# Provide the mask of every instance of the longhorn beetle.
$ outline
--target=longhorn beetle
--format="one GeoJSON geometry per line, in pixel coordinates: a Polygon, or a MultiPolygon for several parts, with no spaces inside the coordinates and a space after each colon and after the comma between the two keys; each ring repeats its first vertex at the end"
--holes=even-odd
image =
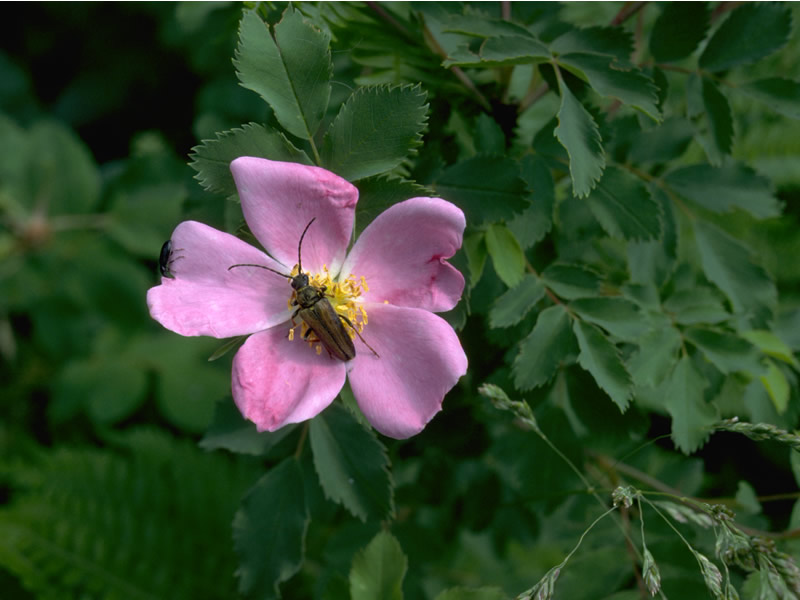
{"type": "Polygon", "coordinates": [[[377,353],[364,339],[349,318],[337,312],[325,295],[326,287],[317,288],[310,283],[308,274],[302,271],[301,256],[302,243],[307,231],[317,217],[313,217],[301,234],[298,246],[298,274],[294,276],[284,274],[266,266],[255,264],[233,264],[228,270],[238,267],[256,267],[270,271],[291,280],[291,287],[295,290],[296,296],[291,305],[298,307],[292,316],[292,325],[298,314],[308,328],[304,336],[306,340],[312,331],[330,354],[343,361],[352,360],[356,354],[353,341],[344,328],[342,321],[352,328],[366,346],[378,357],[377,353]]]}
{"type": "Polygon", "coordinates": [[[175,261],[184,257],[182,256],[172,257],[173,248],[171,239],[165,242],[162,246],[159,259],[159,269],[162,276],[175,279],[170,267],[175,261]]]}

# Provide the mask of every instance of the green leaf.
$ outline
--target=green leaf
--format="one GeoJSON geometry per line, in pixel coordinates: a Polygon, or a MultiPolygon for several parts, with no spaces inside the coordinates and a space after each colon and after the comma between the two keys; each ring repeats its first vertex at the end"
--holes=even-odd
{"type": "Polygon", "coordinates": [[[661,13],[654,23],[649,44],[650,51],[657,62],[671,62],[680,60],[689,56],[694,52],[705,37],[708,30],[710,17],[710,10],[707,2],[671,2],[660,5],[661,13]]]}
{"type": "Polygon", "coordinates": [[[640,110],[656,121],[661,121],[661,113],[658,107],[657,89],[652,80],[638,69],[615,61],[612,57],[589,53],[575,53],[563,55],[558,58],[559,63],[587,80],[590,86],[600,95],[618,99],[622,102],[640,110]]]}
{"type": "Polygon", "coordinates": [[[699,348],[708,360],[714,364],[722,373],[727,374],[735,372],[744,372],[754,376],[762,374],[764,370],[761,353],[748,341],[734,334],[710,329],[690,328],[684,332],[685,338],[699,348]]]}
{"type": "Polygon", "coordinates": [[[517,240],[507,227],[501,224],[492,224],[486,229],[485,240],[488,253],[491,258],[498,277],[510,288],[514,288],[521,280],[525,271],[525,256],[517,240]]]}
{"type": "Polygon", "coordinates": [[[785,413],[788,407],[791,391],[785,375],[771,359],[766,360],[767,369],[766,373],[759,378],[764,386],[778,414],[781,415],[785,413]]]}
{"type": "Polygon", "coordinates": [[[282,19],[271,32],[255,11],[245,11],[240,24],[238,45],[236,49],[234,63],[241,86],[256,92],[270,105],[279,123],[290,133],[300,138],[308,140],[314,136],[324,116],[329,101],[332,66],[328,34],[305,23],[300,12],[290,8],[285,11],[282,19]]]}
{"type": "Polygon", "coordinates": [[[402,582],[407,569],[407,559],[399,543],[389,532],[380,531],[366,548],[355,556],[350,573],[350,591],[352,600],[402,600],[402,582]]]}
{"type": "Polygon", "coordinates": [[[302,565],[304,552],[304,540],[309,520],[306,505],[302,471],[296,459],[289,458],[273,468],[256,483],[245,496],[233,522],[233,538],[236,551],[240,558],[238,573],[240,593],[263,598],[279,598],[278,584],[288,579],[298,571],[302,565]]]}
{"type": "Polygon", "coordinates": [[[448,32],[459,33],[482,38],[489,38],[494,36],[507,35],[532,37],[529,31],[521,26],[509,21],[498,19],[488,18],[483,14],[451,14],[443,27],[443,31],[448,32]]]}
{"type": "Polygon", "coordinates": [[[315,468],[326,497],[342,505],[355,516],[363,521],[388,519],[393,513],[393,485],[389,471],[389,463],[385,448],[372,431],[368,430],[358,423],[344,407],[334,404],[311,422],[310,439],[315,468]]]}
{"type": "Polygon", "coordinates": [[[601,176],[605,167],[605,158],[599,128],[590,114],[573,95],[559,75],[559,88],[562,100],[558,115],[559,124],[554,131],[554,134],[569,155],[569,168],[573,186],[573,194],[580,197],[587,196],[601,176]]]}
{"type": "Polygon", "coordinates": [[[735,500],[744,513],[752,515],[760,513],[762,509],[754,489],[747,481],[740,480],[737,485],[737,491],[735,495],[735,500]]]}
{"type": "Polygon", "coordinates": [[[195,177],[206,190],[232,197],[237,191],[230,170],[230,163],[236,158],[243,156],[257,157],[286,162],[295,162],[308,165],[313,164],[304,151],[298,149],[288,140],[284,134],[256,123],[248,123],[239,128],[217,133],[215,140],[203,140],[201,144],[192,148],[190,167],[196,171],[195,177]]]}
{"type": "Polygon", "coordinates": [[[580,28],[570,26],[567,31],[549,44],[551,51],[556,54],[581,53],[592,53],[604,55],[610,55],[621,61],[628,61],[634,50],[632,33],[620,27],[593,26],[580,28]]]}
{"type": "Polygon", "coordinates": [[[539,313],[536,324],[531,333],[521,342],[520,351],[513,364],[514,383],[517,389],[524,391],[541,386],[551,379],[560,365],[569,362],[576,353],[577,349],[570,327],[570,320],[563,306],[557,305],[548,308],[539,313]]]}
{"type": "Polygon", "coordinates": [[[730,316],[723,303],[725,299],[715,289],[708,287],[695,286],[690,289],[676,291],[667,298],[663,304],[664,311],[672,317],[678,324],[689,325],[702,323],[711,324],[726,321],[730,316]]]}
{"type": "Polygon", "coordinates": [[[773,110],[789,118],[800,119],[800,82],[777,77],[763,79],[740,85],[737,89],[749,96],[763,103],[773,110]]]}
{"type": "Polygon", "coordinates": [[[662,236],[660,240],[633,242],[627,244],[628,263],[632,282],[641,284],[650,285],[660,288],[672,273],[677,260],[678,236],[678,229],[675,218],[673,204],[664,191],[655,185],[650,186],[652,200],[657,203],[661,217],[662,236]]]}
{"type": "Polygon", "coordinates": [[[754,328],[763,328],[772,318],[777,299],[777,291],[774,283],[764,269],[753,262],[750,251],[738,241],[713,225],[700,221],[695,221],[695,238],[700,255],[702,267],[707,278],[725,293],[730,300],[735,312],[744,315],[754,328]]]}
{"type": "Polygon", "coordinates": [[[502,589],[494,587],[468,588],[462,587],[457,587],[444,590],[435,597],[435,600],[505,600],[509,597],[504,593],[502,589]]]}
{"type": "Polygon", "coordinates": [[[469,281],[470,288],[474,288],[481,278],[488,254],[485,243],[485,236],[483,232],[469,234],[464,237],[463,249],[466,255],[470,274],[469,281]]]}
{"type": "Polygon", "coordinates": [[[518,285],[506,292],[496,300],[489,314],[490,327],[494,328],[503,327],[509,327],[521,321],[527,314],[545,294],[545,289],[540,280],[532,275],[526,274],[518,285]]]}
{"type": "Polygon", "coordinates": [[[515,213],[520,212],[529,205],[525,197],[525,183],[520,177],[518,163],[505,157],[489,156],[476,156],[446,168],[435,181],[434,186],[438,195],[458,205],[465,213],[468,223],[474,225],[511,219],[515,213]]]}
{"type": "Polygon", "coordinates": [[[670,372],[676,361],[676,356],[681,344],[681,337],[678,331],[671,327],[664,327],[653,330],[638,340],[639,350],[627,361],[627,366],[634,382],[637,386],[654,388],[658,386],[670,372]]]}
{"type": "Polygon", "coordinates": [[[700,375],[689,357],[683,356],[674,370],[666,385],[666,408],[672,418],[672,438],[677,448],[685,454],[691,454],[703,445],[709,436],[712,426],[719,418],[716,409],[711,405],[705,402],[703,392],[707,384],[704,378],[700,375]]]}
{"type": "Polygon", "coordinates": [[[588,196],[587,203],[604,230],[611,236],[628,240],[655,240],[661,237],[661,221],[658,203],[651,198],[648,188],[638,179],[617,167],[609,166],[604,172],[601,180],[588,196]]]}
{"type": "Polygon", "coordinates": [[[580,349],[578,360],[579,365],[591,374],[600,388],[608,394],[622,412],[627,409],[631,394],[631,381],[630,376],[621,360],[616,346],[609,341],[598,328],[576,319],[573,324],[573,330],[580,349]]]}
{"type": "Polygon", "coordinates": [[[772,331],[766,330],[753,330],[749,331],[739,332],[740,336],[752,343],[765,354],[775,358],[793,366],[796,370],[800,370],[800,364],[794,356],[790,347],[772,331]]]}
{"type": "Polygon", "coordinates": [[[689,107],[689,113],[693,118],[704,116],[703,127],[699,134],[699,140],[703,147],[710,162],[715,165],[722,164],[724,157],[730,155],[734,137],[733,118],[729,103],[714,82],[707,78],[701,78],[694,74],[689,77],[687,89],[687,100],[689,107]]]}
{"type": "Polygon", "coordinates": [[[552,174],[545,161],[532,154],[527,154],[521,161],[521,176],[531,191],[530,198],[530,205],[508,222],[508,226],[524,250],[529,248],[542,239],[552,229],[553,214],[555,203],[555,187],[552,174]]]}
{"type": "Polygon", "coordinates": [[[593,271],[579,265],[567,264],[550,264],[541,275],[542,282],[559,296],[570,300],[585,297],[593,297],[597,295],[601,281],[599,276],[593,271]]]}
{"type": "Polygon", "coordinates": [[[412,181],[389,175],[381,175],[358,180],[355,184],[359,193],[358,203],[356,208],[355,238],[381,213],[393,205],[414,197],[434,196],[432,191],[412,181]]]}
{"type": "Polygon", "coordinates": [[[741,64],[754,62],[769,55],[783,46],[790,38],[792,23],[792,11],[785,3],[763,3],[746,3],[736,8],[711,37],[699,60],[699,67],[713,72],[722,71],[741,64]]]}
{"type": "Polygon", "coordinates": [[[476,120],[474,131],[474,145],[478,154],[487,155],[504,155],[506,148],[506,143],[505,136],[499,124],[491,117],[485,113],[481,113],[476,120]]]}
{"type": "Polygon", "coordinates": [[[746,166],[738,163],[731,163],[718,167],[713,167],[707,164],[700,164],[681,167],[670,172],[664,176],[663,181],[681,195],[703,207],[717,213],[723,213],[739,208],[758,218],[765,218],[779,216],[781,212],[780,202],[772,193],[770,181],[746,166]]]}
{"type": "Polygon", "coordinates": [[[217,403],[211,424],[198,445],[205,450],[213,450],[224,449],[231,452],[257,456],[266,455],[272,448],[285,439],[296,429],[296,425],[292,424],[285,426],[274,432],[258,432],[255,424],[247,420],[243,417],[233,401],[228,397],[217,403]]]}
{"type": "Polygon", "coordinates": [[[691,122],[686,119],[677,117],[672,117],[663,121],[661,125],[647,130],[642,131],[635,136],[631,144],[629,154],[632,160],[637,163],[664,163],[678,158],[685,153],[694,136],[695,129],[691,122]]]}
{"type": "Polygon", "coordinates": [[[533,64],[543,62],[550,58],[550,52],[547,47],[533,37],[518,35],[502,35],[487,39],[481,46],[479,54],[475,54],[465,47],[461,47],[447,58],[442,65],[446,68],[456,65],[460,66],[485,67],[507,66],[521,64],[533,64]]]}
{"type": "Polygon", "coordinates": [[[427,113],[426,95],[419,85],[390,86],[383,85],[358,88],[345,102],[325,135],[322,153],[322,166],[351,181],[383,173],[400,165],[421,142],[421,134],[426,125],[427,113]]]}
{"type": "Polygon", "coordinates": [[[619,297],[595,297],[578,299],[570,302],[569,307],[585,320],[601,327],[614,336],[622,340],[634,341],[646,332],[648,325],[645,316],[632,301],[619,297]]]}

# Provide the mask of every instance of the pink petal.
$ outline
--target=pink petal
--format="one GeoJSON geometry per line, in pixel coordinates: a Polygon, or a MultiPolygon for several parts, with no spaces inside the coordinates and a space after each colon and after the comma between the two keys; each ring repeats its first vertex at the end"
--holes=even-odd
{"type": "Polygon", "coordinates": [[[313,418],[332,402],[343,386],[346,375],[345,363],[328,356],[324,349],[321,355],[299,338],[292,341],[287,340],[288,322],[287,327],[279,326],[250,336],[234,357],[233,364],[232,391],[235,402],[244,417],[255,423],[259,431],[273,431],[285,425],[313,418]]]}
{"type": "Polygon", "coordinates": [[[290,268],[298,262],[298,244],[303,230],[312,218],[317,218],[303,241],[302,264],[304,270],[319,272],[325,263],[333,274],[337,273],[344,258],[353,228],[355,206],[358,199],[358,190],[344,179],[322,168],[250,157],[241,157],[234,160],[230,166],[239,194],[245,218],[252,232],[272,257],[290,268]]]}
{"type": "Polygon", "coordinates": [[[365,277],[370,290],[362,296],[366,302],[388,302],[395,305],[417,308],[438,312],[452,309],[460,299],[464,286],[464,279],[460,272],[447,262],[461,246],[465,220],[463,212],[453,204],[438,198],[412,198],[389,208],[368,225],[356,242],[342,268],[342,273],[365,277]]]}
{"type": "Polygon", "coordinates": [[[369,324],[364,328],[363,337],[379,353],[378,358],[356,338],[357,355],[348,365],[351,388],[362,411],[373,427],[385,435],[399,440],[418,434],[441,408],[444,396],[467,371],[467,359],[453,328],[440,317],[424,310],[386,305],[370,305],[366,306],[369,316],[369,324]]]}
{"type": "Polygon", "coordinates": [[[221,338],[253,333],[288,320],[290,313],[288,303],[292,291],[287,279],[263,269],[244,267],[227,270],[230,266],[239,263],[253,263],[283,270],[280,266],[259,250],[231,235],[194,221],[187,221],[178,225],[172,236],[172,258],[169,267],[175,279],[163,278],[161,285],[150,289],[147,294],[147,303],[152,317],[168,329],[185,336],[204,335],[221,338]]]}

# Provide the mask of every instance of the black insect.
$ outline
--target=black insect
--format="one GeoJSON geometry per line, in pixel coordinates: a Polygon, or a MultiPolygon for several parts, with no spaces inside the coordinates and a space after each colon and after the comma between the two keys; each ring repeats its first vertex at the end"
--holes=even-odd
{"type": "Polygon", "coordinates": [[[182,257],[172,257],[172,253],[173,249],[171,240],[167,240],[162,246],[159,259],[159,269],[162,276],[169,278],[174,278],[174,275],[170,269],[172,263],[182,257]]]}
{"type": "Polygon", "coordinates": [[[267,270],[291,280],[291,285],[295,292],[295,298],[291,304],[298,307],[292,316],[292,325],[298,315],[308,328],[304,336],[306,340],[312,331],[329,354],[343,361],[352,360],[356,354],[352,339],[345,329],[342,321],[352,328],[366,346],[377,356],[377,352],[365,341],[352,322],[346,317],[335,310],[325,295],[326,286],[318,287],[311,284],[308,275],[302,271],[301,256],[302,242],[315,217],[306,226],[301,235],[298,246],[298,274],[294,276],[284,274],[265,266],[256,264],[237,264],[230,266],[228,270],[238,267],[255,267],[267,270]]]}

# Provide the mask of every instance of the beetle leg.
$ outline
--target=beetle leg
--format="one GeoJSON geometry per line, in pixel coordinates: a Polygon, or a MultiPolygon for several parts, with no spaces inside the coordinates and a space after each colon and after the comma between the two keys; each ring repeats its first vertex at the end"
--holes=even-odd
{"type": "Polygon", "coordinates": [[[337,313],[339,317],[347,323],[353,330],[359,338],[372,352],[376,357],[380,358],[379,354],[365,341],[358,330],[350,320],[349,318],[344,315],[337,313]]]}

